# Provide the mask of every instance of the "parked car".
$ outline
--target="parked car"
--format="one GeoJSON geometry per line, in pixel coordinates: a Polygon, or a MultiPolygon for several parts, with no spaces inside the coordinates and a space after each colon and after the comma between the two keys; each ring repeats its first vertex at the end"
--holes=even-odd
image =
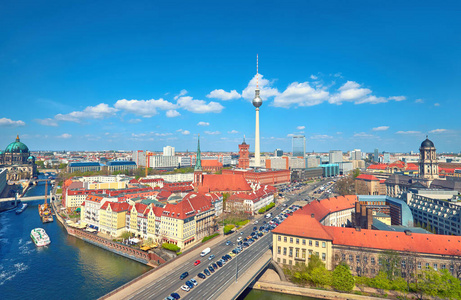
{"type": "Polygon", "coordinates": [[[206,278],[205,274],[201,273],[200,272],[197,276],[202,279],[205,279],[206,278]]]}
{"type": "Polygon", "coordinates": [[[214,269],[218,269],[218,267],[216,263],[213,263],[212,266],[214,269]]]}
{"type": "Polygon", "coordinates": [[[208,276],[212,275],[211,274],[210,271],[206,268],[205,270],[204,268],[204,273],[208,276]]]}
{"type": "Polygon", "coordinates": [[[214,269],[212,266],[209,266],[208,269],[211,273],[214,273],[215,270],[214,269]]]}
{"type": "Polygon", "coordinates": [[[183,285],[182,287],[181,285],[181,289],[187,292],[191,290],[190,289],[187,285],[183,285]]]}
{"type": "Polygon", "coordinates": [[[190,283],[191,281],[193,285],[196,286],[198,285],[198,283],[193,277],[191,280],[190,278],[190,283]]]}
{"type": "Polygon", "coordinates": [[[187,277],[189,274],[188,272],[185,272],[180,275],[180,280],[181,280],[187,277]]]}
{"type": "Polygon", "coordinates": [[[177,300],[178,299],[180,299],[180,295],[179,294],[174,292],[174,293],[171,294],[171,298],[172,297],[177,300]]]}
{"type": "Polygon", "coordinates": [[[188,281],[186,281],[185,283],[191,290],[194,286],[194,284],[192,282],[188,281]]]}
{"type": "Polygon", "coordinates": [[[220,267],[224,266],[223,265],[221,261],[217,261],[217,265],[220,267]]]}
{"type": "Polygon", "coordinates": [[[216,256],[212,254],[213,255],[210,255],[208,259],[211,260],[216,256]]]}
{"type": "Polygon", "coordinates": [[[196,260],[194,263],[194,266],[196,266],[200,264],[202,262],[200,260],[196,260]]]}
{"type": "Polygon", "coordinates": [[[231,241],[227,241],[226,244],[227,245],[231,245],[231,241]]]}

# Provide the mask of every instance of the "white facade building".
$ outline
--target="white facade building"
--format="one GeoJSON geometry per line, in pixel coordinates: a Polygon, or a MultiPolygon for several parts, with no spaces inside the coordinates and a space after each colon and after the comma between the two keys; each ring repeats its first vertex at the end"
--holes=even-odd
{"type": "Polygon", "coordinates": [[[163,156],[175,156],[175,147],[169,146],[165,146],[167,147],[163,147],[163,156]]]}

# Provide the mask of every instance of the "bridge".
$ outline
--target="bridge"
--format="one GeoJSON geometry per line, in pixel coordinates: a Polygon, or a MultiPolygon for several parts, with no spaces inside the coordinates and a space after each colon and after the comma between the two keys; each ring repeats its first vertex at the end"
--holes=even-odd
{"type": "MultiPolygon", "coordinates": [[[[22,202],[28,202],[33,201],[40,200],[45,198],[45,195],[41,196],[35,196],[21,197],[16,200],[20,200],[22,202]]],[[[10,197],[8,198],[0,198],[0,202],[3,202],[14,201],[17,199],[14,197],[10,197]]],[[[50,197],[48,194],[48,199],[50,199],[50,197]]]]}

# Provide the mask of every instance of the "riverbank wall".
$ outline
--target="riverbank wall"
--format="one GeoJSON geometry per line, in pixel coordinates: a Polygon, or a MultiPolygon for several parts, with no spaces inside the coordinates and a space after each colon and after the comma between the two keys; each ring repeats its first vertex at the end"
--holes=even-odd
{"type": "Polygon", "coordinates": [[[55,212],[56,218],[64,227],[69,235],[76,237],[94,245],[114,253],[139,262],[147,265],[152,266],[163,264],[167,261],[152,252],[147,252],[137,249],[128,246],[105,238],[101,237],[94,233],[87,232],[83,230],[71,227],[67,225],[63,217],[59,214],[57,208],[52,201],[53,208],[55,212]]]}

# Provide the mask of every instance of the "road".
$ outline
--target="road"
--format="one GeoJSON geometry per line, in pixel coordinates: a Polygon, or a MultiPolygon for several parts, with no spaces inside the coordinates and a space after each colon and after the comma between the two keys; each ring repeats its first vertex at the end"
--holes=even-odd
{"type": "MultiPolygon", "coordinates": [[[[256,225],[251,224],[242,230],[228,236],[227,240],[233,241],[233,245],[225,246],[225,241],[212,247],[210,254],[204,257],[197,256],[191,258],[186,262],[173,270],[166,276],[147,285],[124,299],[163,299],[174,292],[180,293],[181,299],[218,299],[221,293],[236,280],[237,266],[238,264],[238,273],[242,274],[248,270],[256,260],[260,258],[262,254],[272,247],[272,233],[270,232],[257,240],[242,252],[234,257],[222,267],[217,270],[205,279],[199,279],[196,275],[208,267],[211,262],[215,262],[235,248],[236,241],[239,236],[246,237],[252,232],[253,226],[261,226],[264,220],[268,220],[262,216],[256,219],[260,222],[256,225]],[[198,285],[188,292],[183,291],[179,288],[184,284],[184,281],[194,278],[198,281],[198,285]],[[188,272],[189,276],[183,280],[178,279],[183,272],[188,272]],[[207,259],[212,253],[216,257],[211,261],[207,259]],[[200,265],[194,266],[195,260],[201,260],[200,265]],[[241,236],[240,232],[245,232],[241,236]]],[[[299,199],[303,199],[316,187],[313,184],[300,194],[289,194],[285,195],[286,201],[283,203],[289,206],[299,199]]],[[[271,211],[274,217],[285,208],[279,204],[271,211]]]]}

